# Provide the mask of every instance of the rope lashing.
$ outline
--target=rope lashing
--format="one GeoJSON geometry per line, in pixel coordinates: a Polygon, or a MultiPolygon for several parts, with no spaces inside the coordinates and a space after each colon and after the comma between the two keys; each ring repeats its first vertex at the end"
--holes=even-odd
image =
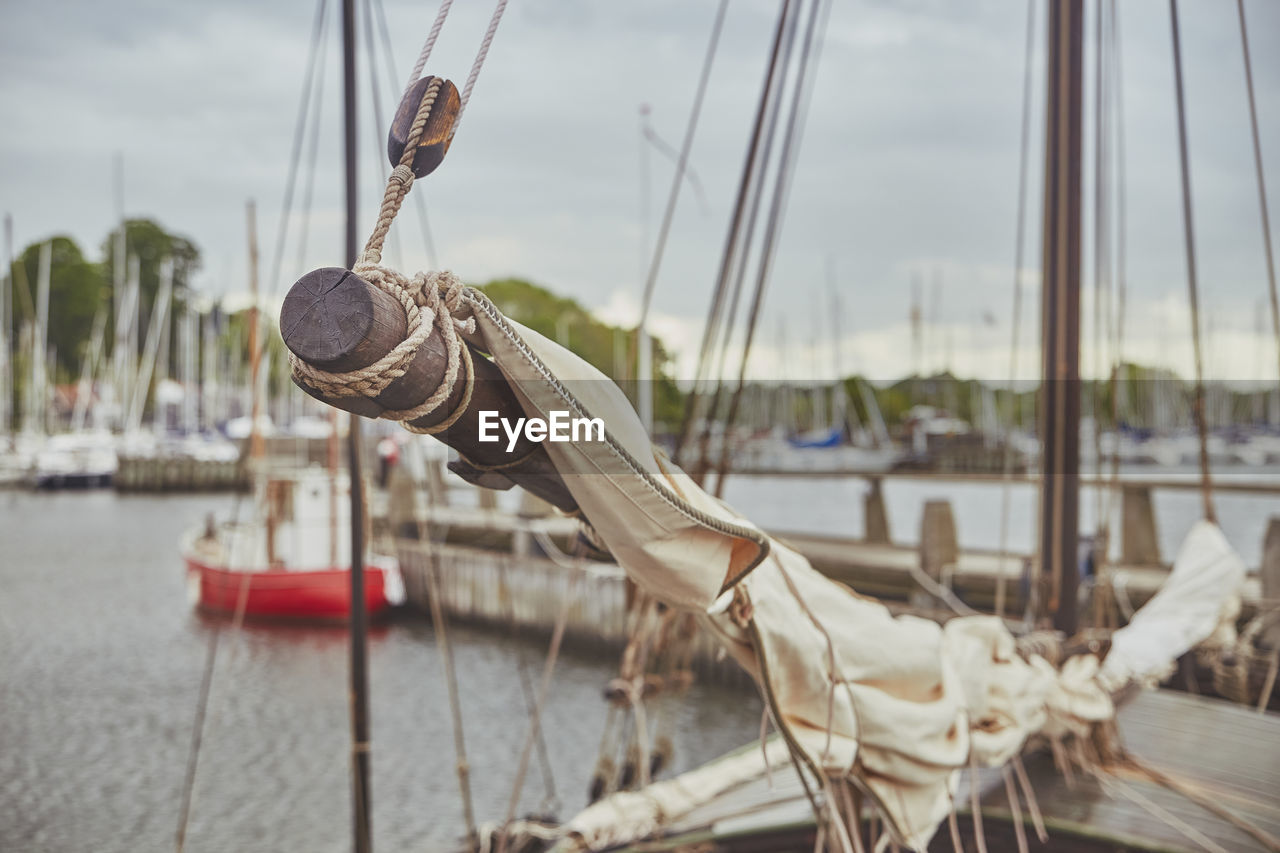
{"type": "Polygon", "coordinates": [[[411,164],[443,80],[438,77],[424,92],[398,166],[390,173],[377,222],[352,273],[398,300],[405,312],[407,331],[406,338],[374,363],[351,371],[331,372],[311,365],[289,352],[294,379],[322,395],[337,398],[360,397],[374,398],[403,375],[435,328],[445,345],[447,357],[445,374],[437,388],[421,403],[408,409],[383,411],[378,417],[399,421],[410,431],[429,434],[440,433],[453,425],[469,405],[474,387],[474,373],[470,352],[459,334],[475,332],[474,317],[461,320],[453,316],[464,307],[465,285],[450,271],[416,273],[411,279],[397,271],[381,265],[382,247],[391,225],[414,182],[411,164]],[[461,401],[442,422],[421,429],[409,423],[434,413],[450,398],[460,377],[465,384],[461,401]]]}

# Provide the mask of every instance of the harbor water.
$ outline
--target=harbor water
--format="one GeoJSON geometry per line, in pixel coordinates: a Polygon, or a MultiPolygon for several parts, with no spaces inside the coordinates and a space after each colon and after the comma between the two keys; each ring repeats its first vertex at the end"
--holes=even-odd
{"type": "MultiPolygon", "coordinates": [[[[237,631],[192,611],[177,550],[179,533],[211,512],[227,513],[233,499],[223,496],[127,497],[103,492],[50,494],[0,493],[0,851],[172,851],[209,633],[222,626],[187,836],[186,851],[348,851],[350,842],[347,633],[344,628],[248,625],[237,631]]],[[[464,833],[447,696],[432,627],[423,619],[398,619],[370,636],[374,849],[448,850],[464,833]]],[[[535,686],[545,659],[545,642],[455,627],[449,633],[455,652],[477,818],[497,822],[506,812],[529,720],[517,664],[523,657],[535,686]]],[[[560,656],[544,712],[544,730],[557,802],[547,802],[546,778],[535,752],[517,814],[553,808],[562,819],[584,806],[607,714],[601,691],[616,673],[617,658],[567,647],[560,656]]],[[[670,717],[675,769],[686,769],[738,746],[757,736],[763,706],[748,690],[697,684],[670,717]]]]}
{"type": "MultiPolygon", "coordinates": [[[[228,496],[121,496],[109,491],[46,494],[9,491],[0,499],[0,851],[125,851],[173,849],[199,691],[211,632],[220,633],[187,835],[187,851],[344,851],[350,848],[349,736],[347,635],[344,628],[248,624],[237,630],[192,610],[177,547],[180,533],[211,514],[231,514],[235,499],[228,496]]],[[[374,849],[450,850],[465,832],[441,658],[428,620],[408,615],[376,628],[370,637],[374,849]]],[[[545,640],[455,625],[449,630],[456,657],[476,815],[483,822],[504,817],[530,718],[519,667],[537,684],[545,658],[545,640]]],[[[560,657],[543,715],[550,773],[533,756],[517,814],[551,810],[563,819],[584,806],[608,711],[601,692],[616,672],[617,655],[568,646],[560,657]]],[[[732,478],[727,499],[764,526],[840,536],[860,536],[862,480],[732,478]]],[[[691,767],[756,738],[762,705],[748,688],[700,684],[668,711],[676,771],[691,767]]],[[[914,542],[923,498],[950,498],[963,547],[998,548],[1001,522],[1001,485],[887,480],[885,491],[894,541],[914,542]]],[[[1256,566],[1266,519],[1280,511],[1274,496],[1225,494],[1218,498],[1223,527],[1250,566],[1256,566]]],[[[1199,517],[1197,495],[1189,492],[1156,492],[1162,555],[1171,560],[1182,533],[1199,517]]],[[[1020,551],[1030,549],[1036,492],[1023,483],[1010,493],[1009,544],[1020,551]]],[[[1087,490],[1081,503],[1084,526],[1091,525],[1096,501],[1087,490]]],[[[1273,483],[1280,473],[1263,470],[1231,475],[1273,483]]]]}

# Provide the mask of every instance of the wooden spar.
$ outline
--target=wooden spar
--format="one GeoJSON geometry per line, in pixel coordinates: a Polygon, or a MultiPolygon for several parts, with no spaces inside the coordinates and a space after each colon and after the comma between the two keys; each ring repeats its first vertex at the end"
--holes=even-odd
{"type": "MultiPolygon", "coordinates": [[[[367,616],[365,604],[364,565],[364,515],[363,484],[360,460],[360,422],[353,413],[349,418],[348,437],[351,541],[350,590],[349,608],[350,642],[351,757],[352,765],[353,847],[356,853],[371,853],[372,849],[367,657],[367,616]]],[[[355,0],[342,0],[342,28],[345,179],[345,258],[348,265],[354,265],[358,249],[356,226],[357,217],[356,68],[355,0]]]]}
{"type": "Polygon", "coordinates": [[[1051,0],[1049,7],[1045,169],[1042,250],[1042,369],[1040,513],[1041,517],[1039,550],[1042,576],[1041,616],[1052,614],[1053,626],[1071,636],[1077,629],[1080,378],[1079,374],[1083,55],[1083,0],[1051,0]]]}
{"type": "MultiPolygon", "coordinates": [[[[374,363],[407,336],[407,322],[403,307],[388,294],[347,270],[327,268],[310,272],[292,286],[282,305],[280,324],[283,341],[296,356],[314,366],[331,371],[351,371],[374,363]]],[[[501,417],[522,417],[520,403],[496,366],[480,354],[473,355],[474,385],[470,404],[450,428],[436,436],[469,460],[450,465],[456,472],[478,485],[504,490],[514,483],[565,511],[572,512],[578,507],[541,445],[521,437],[510,454],[503,443],[479,442],[479,411],[497,411],[501,417]],[[525,461],[500,471],[484,471],[522,457],[525,461]]],[[[327,397],[302,386],[309,394],[329,404],[366,417],[376,417],[384,411],[408,409],[423,402],[444,379],[447,354],[438,334],[431,334],[403,376],[390,383],[377,397],[327,397]]],[[[417,427],[427,427],[444,420],[462,401],[464,383],[459,382],[447,402],[437,411],[411,423],[417,427]]]]}

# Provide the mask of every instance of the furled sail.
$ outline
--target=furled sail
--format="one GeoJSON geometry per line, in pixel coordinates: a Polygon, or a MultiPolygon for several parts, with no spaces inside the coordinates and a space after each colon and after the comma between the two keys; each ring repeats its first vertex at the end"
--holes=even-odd
{"type": "MultiPolygon", "coordinates": [[[[1152,601],[1150,618],[1140,612],[1128,634],[1116,634],[1123,662],[1102,666],[1094,655],[1071,657],[1059,670],[1038,655],[1019,656],[1010,632],[994,617],[956,618],[943,627],[912,616],[895,617],[881,604],[821,575],[802,557],[708,495],[653,448],[625,396],[602,373],[558,345],[504,317],[482,294],[469,290],[464,309],[478,321],[469,342],[490,355],[516,393],[527,416],[547,418],[552,410],[604,419],[604,442],[549,443],[544,445],[591,528],[637,585],[670,606],[701,611],[706,624],[759,684],[796,760],[815,786],[851,785],[872,798],[901,844],[923,849],[951,808],[959,770],[970,765],[998,766],[1017,754],[1029,736],[1081,733],[1114,715],[1110,692],[1151,671],[1163,641],[1176,635],[1177,644],[1163,646],[1164,665],[1209,634],[1243,578],[1238,562],[1217,530],[1205,522],[1195,530],[1173,578],[1177,590],[1152,601]],[[1219,567],[1211,584],[1183,579],[1205,564],[1219,567]],[[1190,615],[1185,590],[1197,600],[1190,615]],[[1156,625],[1154,643],[1141,640],[1156,625]]],[[[626,833],[616,809],[604,809],[593,822],[588,811],[570,826],[582,850],[619,842],[626,833]]],[[[652,826],[652,814],[630,829],[640,834],[652,826]]]]}

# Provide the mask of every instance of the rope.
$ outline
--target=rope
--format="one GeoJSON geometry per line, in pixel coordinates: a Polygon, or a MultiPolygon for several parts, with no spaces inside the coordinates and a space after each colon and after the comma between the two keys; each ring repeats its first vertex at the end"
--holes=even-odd
{"type": "MultiPolygon", "coordinates": [[[[207,709],[216,661],[221,625],[216,625],[210,637],[206,655],[206,662],[201,684],[193,729],[192,741],[182,794],[178,828],[175,841],[175,851],[183,853],[194,795],[199,753],[201,749],[207,709]]],[[[243,623],[247,602],[250,572],[243,572],[232,621],[231,628],[238,633],[243,623]]]]}
{"type": "Polygon", "coordinates": [[[406,96],[420,78],[444,23],[451,8],[453,0],[442,0],[439,10],[409,77],[404,90],[406,96]]]}
{"type": "MultiPolygon", "coordinates": [[[[463,722],[453,650],[448,638],[446,617],[443,611],[440,581],[436,571],[440,553],[433,549],[424,559],[425,578],[428,588],[428,600],[437,645],[441,654],[450,708],[455,750],[456,768],[468,836],[472,847],[476,846],[478,837],[470,787],[470,768],[466,753],[463,722]]],[[[430,542],[428,525],[422,516],[416,516],[415,521],[420,541],[430,542]]],[[[414,448],[422,462],[426,461],[420,443],[415,443],[414,448]]],[[[431,490],[427,490],[429,501],[431,490]]]]}
{"type": "Polygon", "coordinates": [[[424,93],[410,130],[400,162],[388,179],[377,222],[352,272],[396,299],[406,311],[407,337],[374,363],[351,371],[333,373],[308,364],[289,351],[289,357],[295,379],[321,395],[342,398],[364,396],[372,399],[404,374],[435,327],[443,339],[447,355],[445,374],[438,388],[421,403],[408,409],[383,411],[378,417],[401,422],[410,431],[434,435],[450,428],[468,407],[474,388],[474,371],[469,348],[464,345],[459,332],[474,332],[474,318],[461,321],[452,316],[463,307],[465,285],[450,271],[418,273],[411,279],[380,264],[384,240],[415,179],[410,166],[443,81],[437,77],[424,93]],[[428,427],[418,427],[410,423],[432,414],[451,397],[462,371],[465,386],[461,401],[443,421],[428,427]]]}
{"type": "MultiPolygon", "coordinates": [[[[497,852],[503,853],[507,850],[508,836],[518,804],[536,735],[540,728],[542,715],[567,623],[569,612],[577,596],[571,594],[566,596],[556,622],[550,644],[537,697],[519,761],[505,820],[497,841],[497,852]]],[[[571,592],[575,592],[579,578],[575,578],[571,592]]]]}
{"type": "Polygon", "coordinates": [[[471,96],[474,87],[507,4],[507,0],[498,1],[463,89],[460,99],[460,106],[450,134],[451,139],[456,134],[463,114],[471,96]]]}
{"type": "MultiPolygon", "coordinates": [[[[1274,334],[1277,341],[1277,357],[1280,358],[1280,297],[1277,293],[1277,287],[1262,157],[1255,100],[1246,20],[1243,0],[1237,0],[1247,90],[1251,122],[1252,138],[1259,196],[1261,220],[1267,265],[1271,316],[1274,334]]],[[[1280,380],[1280,372],[1276,375],[1280,380]]]]}
{"type": "Polygon", "coordinates": [[[1199,305],[1189,162],[1177,0],[1170,0],[1170,8],[1176,95],[1184,233],[1192,327],[1192,340],[1195,368],[1195,395],[1193,409],[1199,440],[1199,459],[1203,518],[1216,523],[1216,515],[1212,499],[1209,459],[1207,445],[1207,427],[1205,417],[1205,396],[1199,312],[1199,305]]]}
{"type": "Polygon", "coordinates": [[[1009,372],[1009,432],[1006,436],[1003,460],[999,546],[1001,561],[995,593],[995,615],[1002,618],[1005,612],[1007,579],[1004,570],[1005,563],[1010,557],[1008,546],[1008,534],[1014,459],[1012,437],[1017,396],[1015,382],[1017,374],[1017,355],[1023,310],[1020,276],[1024,258],[1025,236],[1025,216],[1030,133],[1032,66],[1035,38],[1035,3],[1028,3],[1023,72],[1023,88],[1018,190],[1013,287],[1013,309],[1009,372]]]}

